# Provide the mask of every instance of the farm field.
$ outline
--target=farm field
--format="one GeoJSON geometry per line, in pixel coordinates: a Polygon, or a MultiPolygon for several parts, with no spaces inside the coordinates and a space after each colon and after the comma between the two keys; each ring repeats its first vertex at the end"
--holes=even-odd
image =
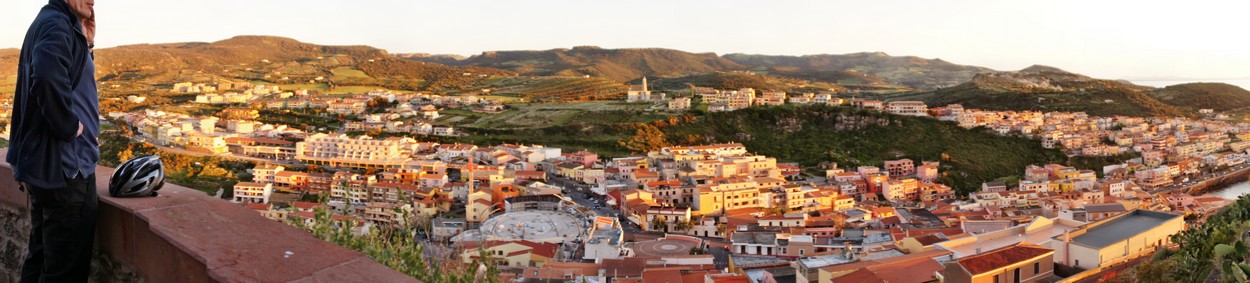
{"type": "Polygon", "coordinates": [[[582,102],[578,103],[546,103],[526,104],[516,103],[508,105],[509,109],[501,113],[494,114],[484,113],[477,113],[465,110],[442,110],[443,117],[437,120],[438,124],[477,129],[513,129],[536,128],[563,126],[573,124],[596,124],[601,125],[651,121],[668,116],[646,112],[652,103],[596,102],[582,102]]]}

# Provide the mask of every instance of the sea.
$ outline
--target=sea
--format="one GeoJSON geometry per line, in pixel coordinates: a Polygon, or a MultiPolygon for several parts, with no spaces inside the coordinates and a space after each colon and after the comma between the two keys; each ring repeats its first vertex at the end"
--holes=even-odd
{"type": "Polygon", "coordinates": [[[1205,195],[1216,196],[1222,198],[1232,200],[1236,199],[1243,194],[1250,193],[1250,182],[1241,182],[1223,189],[1218,190],[1209,192],[1205,195]]]}
{"type": "Polygon", "coordinates": [[[1216,82],[1229,84],[1238,86],[1244,89],[1250,90],[1250,79],[1239,79],[1235,80],[1128,80],[1135,84],[1145,86],[1159,87],[1196,82],[1216,82]]]}

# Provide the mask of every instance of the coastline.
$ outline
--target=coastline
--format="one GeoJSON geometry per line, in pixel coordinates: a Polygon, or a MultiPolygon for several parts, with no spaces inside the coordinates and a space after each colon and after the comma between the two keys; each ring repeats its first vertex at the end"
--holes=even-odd
{"type": "Polygon", "coordinates": [[[1186,188],[1178,188],[1192,195],[1197,196],[1224,189],[1230,186],[1250,180],[1250,166],[1231,173],[1225,174],[1219,177],[1210,178],[1197,183],[1186,188]]]}

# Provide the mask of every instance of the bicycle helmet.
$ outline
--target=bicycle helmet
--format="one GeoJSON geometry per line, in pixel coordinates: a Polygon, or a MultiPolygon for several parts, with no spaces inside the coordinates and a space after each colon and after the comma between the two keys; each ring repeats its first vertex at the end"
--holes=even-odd
{"type": "Polygon", "coordinates": [[[156,191],[163,186],[165,179],[161,159],[157,156],[142,156],[134,158],[123,163],[115,170],[109,182],[109,194],[114,197],[136,197],[157,196],[156,191]]]}

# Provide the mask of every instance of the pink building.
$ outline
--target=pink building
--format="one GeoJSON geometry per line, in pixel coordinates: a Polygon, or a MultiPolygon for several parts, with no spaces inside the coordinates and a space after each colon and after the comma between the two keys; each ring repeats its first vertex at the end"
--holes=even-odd
{"type": "Polygon", "coordinates": [[[594,164],[599,161],[599,156],[595,153],[583,150],[581,151],[569,154],[565,154],[563,157],[568,161],[580,164],[587,168],[593,167],[594,164]]]}

